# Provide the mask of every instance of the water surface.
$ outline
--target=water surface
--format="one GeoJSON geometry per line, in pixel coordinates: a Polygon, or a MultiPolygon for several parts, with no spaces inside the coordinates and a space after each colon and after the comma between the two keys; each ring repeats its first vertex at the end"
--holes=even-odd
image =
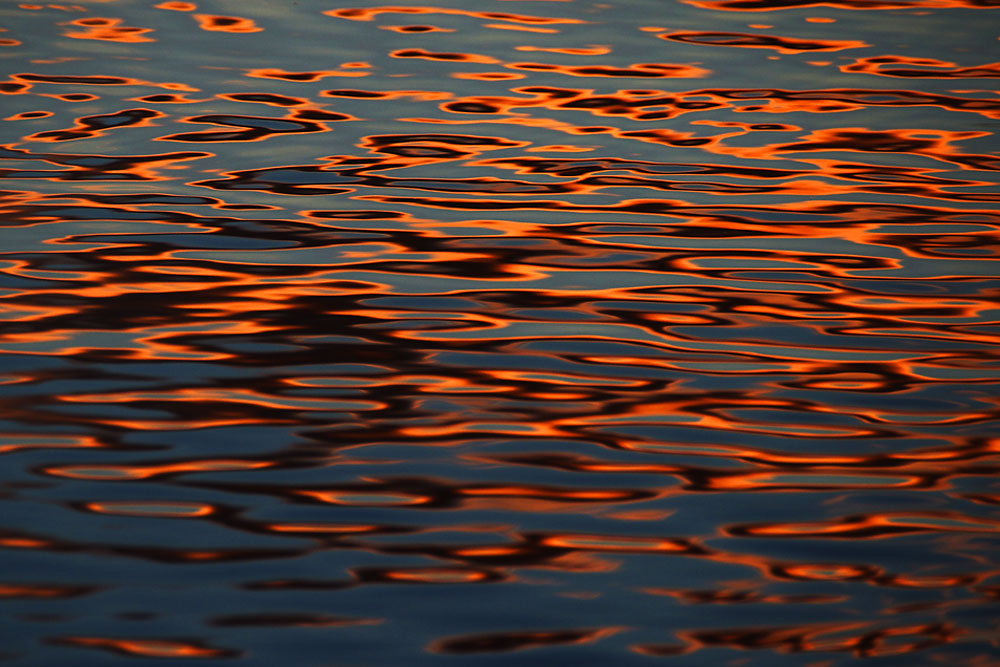
{"type": "Polygon", "coordinates": [[[710,666],[993,665],[1000,663],[998,359],[997,126],[997,0],[631,0],[624,2],[478,0],[438,5],[321,2],[82,0],[76,4],[4,4],[0,9],[3,107],[0,332],[3,660],[12,665],[228,664],[253,666],[644,665],[710,666]]]}

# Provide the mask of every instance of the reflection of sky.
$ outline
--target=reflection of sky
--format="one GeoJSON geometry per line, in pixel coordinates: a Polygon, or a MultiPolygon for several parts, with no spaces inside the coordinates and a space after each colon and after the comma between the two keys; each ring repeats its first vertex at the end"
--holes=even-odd
{"type": "Polygon", "coordinates": [[[992,422],[994,288],[992,120],[984,111],[943,107],[994,98],[995,77],[895,77],[839,70],[877,56],[937,59],[926,71],[982,65],[996,40],[989,13],[970,9],[715,11],[676,1],[451,3],[432,13],[382,12],[369,21],[337,17],[331,2],[207,1],[192,12],[155,8],[155,0],[82,1],[82,6],[0,6],[7,74],[130,77],[138,82],[120,86],[38,81],[24,94],[5,95],[4,189],[12,192],[0,234],[0,393],[5,400],[0,449],[10,463],[4,474],[3,570],[43,589],[0,591],[18,606],[6,650],[51,665],[102,664],[110,655],[222,657],[232,647],[242,665],[385,664],[637,665],[679,646],[676,664],[846,665],[875,645],[893,665],[983,664],[997,654],[984,640],[994,588],[992,422]],[[721,105],[657,119],[628,118],[605,100],[561,109],[538,89],[585,97],[673,95],[721,105]],[[146,106],[165,115],[65,142],[44,133],[146,106]],[[118,18],[121,26],[153,29],[135,43],[79,38],[87,16],[118,18]],[[508,113],[460,113],[446,104],[488,96],[518,99],[508,113]],[[238,33],[198,28],[213,14],[251,19],[260,31],[238,33]],[[235,93],[274,93],[302,100],[289,108],[225,99],[235,93]],[[309,124],[288,121],[311,107],[352,116],[309,124]],[[310,131],[207,141],[244,128],[310,131]],[[683,77],[638,76],[663,63],[690,67],[683,77]],[[384,100],[322,90],[412,91],[384,100]],[[571,19],[553,24],[513,19],[504,13],[571,19]],[[170,154],[142,167],[118,157],[170,154]],[[317,72],[314,81],[281,81],[281,73],[317,72]],[[939,646],[935,639],[954,625],[961,641],[939,646]],[[52,95],[92,92],[94,100],[71,102],[52,95]],[[412,24],[438,26],[439,32],[400,32],[412,24]],[[411,57],[418,48],[458,58],[411,57]],[[186,104],[147,97],[182,93],[186,104]]]}
{"type": "MultiPolygon", "coordinates": [[[[198,13],[251,17],[264,30],[248,34],[198,31],[189,12],[159,10],[137,1],[101,4],[101,10],[131,26],[155,26],[151,42],[132,44],[61,37],[67,30],[43,11],[1,10],[25,43],[8,52],[7,71],[50,72],[73,75],[105,74],[161,83],[179,80],[198,89],[188,96],[205,101],[196,105],[164,105],[156,107],[169,113],[258,113],[262,108],[213,98],[214,92],[272,92],[296,96],[336,87],[382,90],[460,90],[465,95],[496,94],[515,84],[592,88],[599,94],[635,86],[674,91],[726,88],[822,89],[827,88],[907,89],[917,83],[922,92],[949,94],[955,89],[981,89],[980,80],[886,78],[840,72],[835,67],[861,57],[889,54],[913,58],[931,57],[971,67],[987,55],[963,45],[993,40],[989,22],[981,20],[982,11],[955,9],[856,11],[817,7],[774,12],[717,12],[678,2],[608,4],[580,7],[549,2],[501,9],[542,16],[580,15],[586,23],[547,25],[554,33],[533,33],[482,27],[488,20],[445,14],[380,14],[372,21],[356,21],[322,15],[330,6],[315,2],[280,4],[258,2],[200,3],[198,13]],[[535,61],[572,65],[597,63],[621,67],[644,62],[697,63],[713,72],[707,79],[651,79],[579,78],[533,71],[521,82],[493,82],[450,79],[450,72],[509,71],[498,65],[390,58],[388,52],[408,47],[488,55],[506,63],[535,61]],[[862,38],[872,46],[832,52],[777,53],[774,49],[715,46],[663,40],[643,27],[676,31],[711,31],[783,36],[806,40],[862,38]],[[372,67],[353,70],[360,78],[329,77],[310,84],[246,77],[247,70],[276,68],[291,71],[338,70],[342,64],[362,61],[372,67]],[[519,46],[576,48],[591,44],[609,46],[612,53],[588,57],[518,50],[519,46]],[[379,27],[428,23],[454,32],[400,33],[379,27]],[[73,58],[57,64],[30,63],[38,59],[73,58]],[[815,17],[834,19],[835,23],[812,23],[815,17]]],[[[962,131],[989,124],[961,113],[943,113],[930,107],[896,107],[835,114],[741,114],[742,121],[803,123],[811,130],[845,125],[880,127],[891,117],[892,126],[962,131]]],[[[328,154],[345,153],[359,135],[412,130],[413,124],[399,124],[396,117],[448,118],[431,103],[375,104],[339,99],[328,102],[333,109],[348,108],[366,121],[338,124],[334,136],[320,139],[328,154]]],[[[315,156],[316,137],[283,136],[280,143],[211,145],[220,158],[197,161],[195,170],[267,164],[277,149],[290,161],[297,154],[315,156]]],[[[150,92],[137,87],[80,86],[81,91],[101,93],[105,100],[69,105],[46,123],[63,128],[71,117],[109,110],[109,95],[122,100],[150,92]]],[[[572,138],[574,144],[600,146],[637,159],[659,159],[664,148],[638,142],[623,144],[604,135],[572,138]]],[[[91,150],[124,151],[141,134],[152,138],[163,130],[135,128],[88,141],[91,150]]],[[[517,136],[539,143],[571,140],[545,131],[518,125],[517,136]]],[[[664,122],[662,126],[715,135],[720,131],[689,126],[690,116],[664,122]]],[[[670,148],[671,160],[698,161],[699,149],[670,148]]],[[[912,156],[866,155],[867,161],[914,164],[912,156]]],[[[578,120],[577,112],[546,110],[544,116],[557,120],[578,120]]],[[[476,132],[506,134],[514,128],[480,123],[476,132]]],[[[617,118],[613,124],[624,129],[643,129],[649,124],[617,118]]],[[[962,142],[968,151],[988,149],[988,138],[962,142]]],[[[733,145],[760,142],[758,134],[729,140],[733,145]]],[[[697,114],[699,119],[730,118],[730,112],[697,114]]],[[[28,100],[8,98],[11,113],[28,100]]],[[[737,162],[723,154],[712,158],[721,164],[737,162]]],[[[282,199],[256,193],[253,201],[282,199]]],[[[765,164],[782,168],[789,163],[780,159],[765,164]]],[[[759,106],[759,100],[746,100],[741,106],[759,106]]],[[[55,149],[62,153],[76,144],[68,143],[55,149]]],[[[434,169],[426,168],[421,175],[435,177],[434,169]]]]}

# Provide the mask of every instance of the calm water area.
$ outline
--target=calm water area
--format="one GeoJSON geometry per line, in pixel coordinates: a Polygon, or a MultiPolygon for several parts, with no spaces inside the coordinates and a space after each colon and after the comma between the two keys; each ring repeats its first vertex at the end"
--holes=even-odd
{"type": "Polygon", "coordinates": [[[1000,0],[442,0],[436,5],[370,0],[82,0],[40,5],[4,0],[0,19],[0,664],[29,667],[232,664],[236,667],[847,667],[1000,666],[1000,187],[1000,0]]]}

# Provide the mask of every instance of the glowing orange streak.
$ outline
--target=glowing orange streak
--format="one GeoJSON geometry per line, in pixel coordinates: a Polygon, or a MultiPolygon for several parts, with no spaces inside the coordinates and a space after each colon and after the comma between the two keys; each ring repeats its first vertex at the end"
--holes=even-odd
{"type": "Polygon", "coordinates": [[[508,72],[492,72],[470,73],[461,73],[459,72],[448,75],[452,78],[466,80],[483,80],[487,81],[502,80],[516,80],[525,78],[526,75],[517,74],[508,72]]]}
{"type": "Polygon", "coordinates": [[[865,472],[854,475],[839,469],[825,473],[814,469],[807,472],[792,473],[770,472],[751,473],[713,478],[710,483],[710,489],[720,491],[724,490],[739,491],[753,490],[758,491],[770,490],[775,491],[789,490],[799,493],[813,489],[820,491],[827,489],[903,488],[921,487],[924,481],[919,477],[900,474],[890,475],[882,473],[865,472]],[[824,479],[828,477],[836,478],[845,476],[860,476],[878,478],[895,478],[901,481],[882,483],[871,483],[845,482],[834,479],[824,479]],[[796,480],[783,481],[779,478],[783,475],[792,477],[796,480]],[[803,481],[807,477],[817,477],[817,482],[803,481]]]}
{"type": "Polygon", "coordinates": [[[562,548],[578,549],[586,551],[655,552],[683,552],[691,550],[691,544],[679,541],[644,538],[616,537],[589,535],[561,535],[542,538],[541,545],[562,548]]]}
{"type": "Polygon", "coordinates": [[[871,47],[872,45],[859,40],[833,40],[823,39],[807,40],[769,35],[756,35],[744,33],[712,32],[694,32],[679,31],[655,35],[661,39],[691,43],[707,46],[772,49],[784,54],[796,54],[806,52],[832,52],[849,49],[871,47]],[[714,41],[712,37],[728,38],[728,41],[714,41]]]}
{"type": "MultiPolygon", "coordinates": [[[[579,338],[583,335],[588,339],[620,342],[626,332],[640,335],[627,337],[634,341],[652,347],[685,352],[702,349],[685,337],[673,335],[668,331],[657,331],[631,324],[603,324],[592,326],[589,330],[563,333],[545,331],[544,337],[548,339],[579,338]]],[[[747,341],[731,340],[717,349],[707,349],[709,353],[735,355],[765,359],[771,361],[776,354],[787,355],[790,360],[808,352],[810,356],[822,356],[823,352],[842,352],[843,348],[783,344],[774,346],[758,341],[747,341]],[[755,350],[752,346],[766,347],[769,351],[755,350]]],[[[475,332],[490,340],[521,340],[537,336],[535,332],[504,333],[506,326],[499,326],[476,328],[393,331],[393,336],[410,340],[435,340],[450,341],[457,337],[464,338],[475,332]]],[[[901,351],[884,352],[879,350],[859,348],[854,352],[862,357],[855,360],[844,360],[843,363],[867,363],[869,354],[888,355],[898,355],[898,359],[886,358],[893,361],[928,357],[929,352],[917,352],[909,353],[901,351]]],[[[462,292],[457,289],[450,292],[439,290],[441,294],[462,292]]],[[[563,292],[559,290],[548,290],[552,294],[563,292]]],[[[659,272],[658,276],[662,278],[664,274],[659,272]]]]}
{"type": "Polygon", "coordinates": [[[306,72],[292,72],[274,68],[263,68],[259,69],[247,69],[245,76],[252,78],[257,78],[298,81],[316,81],[328,77],[362,77],[369,76],[370,72],[360,72],[352,69],[322,70],[306,72]]]}
{"type": "Polygon", "coordinates": [[[95,637],[61,637],[58,642],[87,647],[109,649],[126,654],[146,657],[167,658],[215,658],[229,655],[228,651],[203,647],[172,640],[148,639],[118,639],[95,637]]]}
{"type": "MultiPolygon", "coordinates": [[[[342,250],[338,255],[338,260],[332,263],[330,268],[337,269],[343,266],[391,261],[422,262],[437,262],[487,258],[490,256],[482,253],[469,253],[438,251],[422,253],[414,253],[401,246],[394,244],[378,244],[377,249],[371,250],[342,250]]],[[[228,259],[221,252],[210,260],[214,263],[225,264],[255,264],[246,258],[228,259]]],[[[184,252],[189,254],[190,250],[179,250],[165,253],[152,259],[176,259],[185,260],[184,252]]],[[[297,263],[294,258],[289,258],[287,264],[293,265],[297,263]]],[[[304,280],[300,276],[297,280],[304,280]]]]}
{"type": "MultiPolygon", "coordinates": [[[[824,151],[859,153],[870,153],[873,149],[865,150],[860,142],[866,139],[879,140],[890,136],[901,145],[890,152],[921,155],[965,168],[970,168],[963,163],[948,159],[949,156],[964,156],[949,142],[989,136],[990,133],[973,131],[961,132],[915,129],[901,129],[888,132],[877,132],[861,127],[845,127],[826,130],[818,130],[804,136],[799,142],[751,148],[722,146],[715,142],[701,148],[710,152],[732,155],[747,159],[788,159],[783,153],[793,152],[824,151]]],[[[890,149],[895,147],[890,143],[883,143],[890,149]]],[[[887,150],[878,146],[873,144],[876,150],[887,150]]],[[[721,135],[720,138],[734,135],[721,135]]]]}
{"type": "Polygon", "coordinates": [[[636,63],[622,67],[592,65],[588,66],[566,66],[543,63],[509,63],[502,66],[508,69],[535,71],[541,71],[577,77],[649,76],[656,78],[704,78],[711,74],[710,70],[689,65],[670,63],[636,63]]]}
{"type": "Polygon", "coordinates": [[[1000,526],[1000,521],[993,521],[961,515],[945,514],[941,515],[931,514],[925,515],[929,522],[921,523],[915,513],[887,513],[850,520],[841,520],[833,522],[807,523],[770,524],[751,526],[746,529],[747,534],[765,536],[836,536],[843,533],[852,538],[852,534],[867,528],[896,527],[912,530],[874,534],[866,539],[880,539],[896,537],[915,531],[938,532],[996,532],[1000,526]],[[949,525],[940,519],[949,519],[953,522],[965,524],[960,526],[949,525]]]}
{"type": "Polygon", "coordinates": [[[426,568],[421,570],[392,570],[384,572],[383,576],[390,580],[428,583],[445,582],[451,583],[456,582],[471,582],[484,581],[490,577],[487,573],[474,571],[444,568],[426,568]]]}
{"type": "MultiPolygon", "coordinates": [[[[824,454],[795,454],[722,445],[699,445],[695,447],[678,444],[657,444],[652,446],[647,443],[622,441],[621,446],[628,450],[649,453],[682,454],[731,459],[740,459],[776,465],[787,464],[834,464],[855,465],[866,461],[867,457],[859,455],[855,456],[824,454]]],[[[678,470],[672,467],[671,470],[678,470]]]]}
{"type": "MultiPolygon", "coordinates": [[[[61,400],[69,402],[93,402],[116,403],[144,401],[163,401],[204,402],[219,401],[229,403],[246,403],[261,407],[281,409],[318,410],[343,409],[342,404],[345,399],[269,396],[252,390],[193,388],[160,393],[131,392],[112,394],[82,394],[62,396],[61,400]]],[[[350,410],[366,410],[383,408],[384,404],[373,401],[366,401],[349,398],[350,410]]]]}
{"type": "Polygon", "coordinates": [[[477,385],[463,378],[457,377],[423,376],[400,375],[385,379],[365,377],[338,377],[338,380],[347,381],[344,385],[339,382],[333,384],[326,382],[324,378],[288,378],[282,379],[283,383],[295,386],[310,387],[344,386],[361,387],[371,387],[413,385],[418,392],[438,393],[436,392],[453,393],[471,392],[476,393],[491,393],[511,391],[516,387],[491,384],[487,385],[477,385]]]}
{"type": "MultiPolygon", "coordinates": [[[[886,467],[886,462],[881,460],[870,460],[866,457],[807,456],[797,457],[765,450],[747,450],[724,454],[714,451],[724,449],[718,446],[647,446],[641,443],[620,442],[621,449],[646,453],[658,453],[738,459],[765,466],[807,465],[815,468],[818,464],[831,469],[813,474],[810,470],[801,474],[808,476],[830,476],[834,477],[879,476],[916,480],[922,475],[939,475],[952,473],[948,468],[928,468],[914,469],[909,465],[891,469],[904,471],[897,475],[880,471],[872,473],[871,468],[858,468],[858,464],[866,464],[879,469],[886,467]],[[847,466],[847,470],[833,467],[838,465],[847,466]]],[[[670,465],[626,463],[613,463],[571,456],[570,460],[558,462],[555,467],[592,472],[641,473],[648,472],[670,474],[684,473],[684,468],[670,465]]],[[[785,475],[796,476],[795,470],[778,470],[748,473],[750,477],[785,475]]],[[[509,464],[511,460],[503,457],[485,457],[469,455],[470,460],[509,464]]],[[[901,456],[897,460],[910,462],[919,460],[919,456],[912,459],[901,456]]],[[[965,455],[956,455],[951,458],[959,459],[970,458],[965,455]]],[[[735,486],[741,486],[743,482],[736,481],[735,486]]],[[[786,486],[795,486],[789,480],[786,486]]],[[[989,454],[983,453],[982,458],[989,454]]],[[[727,477],[721,474],[717,477],[727,477]]]]}
{"type": "Polygon", "coordinates": [[[100,479],[109,480],[144,479],[160,475],[194,472],[240,470],[257,469],[271,467],[276,464],[272,462],[229,459],[211,459],[180,463],[156,465],[102,465],[88,466],[84,465],[54,466],[45,468],[44,472],[51,475],[79,479],[100,479]]]}
{"type": "Polygon", "coordinates": [[[516,432],[516,433],[541,437],[565,437],[572,434],[549,424],[515,422],[467,422],[456,424],[440,426],[416,426],[399,428],[400,435],[419,437],[431,437],[462,434],[471,432],[500,433],[516,432]]]}
{"type": "Polygon", "coordinates": [[[611,49],[607,47],[577,48],[551,48],[528,46],[517,46],[514,50],[524,51],[550,52],[571,55],[581,55],[585,56],[594,55],[603,55],[611,53],[611,49]]]}
{"type": "MultiPolygon", "coordinates": [[[[797,10],[806,7],[828,7],[836,9],[849,9],[853,11],[906,9],[957,8],[974,9],[978,7],[967,0],[884,0],[880,2],[875,0],[860,3],[849,0],[800,0],[788,3],[758,2],[743,0],[681,0],[687,4],[711,10],[742,12],[770,12],[788,9],[797,10]]],[[[990,5],[982,5],[983,9],[990,5]]]]}
{"type": "MultiPolygon", "coordinates": [[[[123,350],[129,353],[133,359],[198,358],[203,359],[226,359],[234,356],[227,353],[200,352],[185,346],[160,342],[176,337],[178,329],[170,327],[156,327],[151,329],[132,329],[113,333],[130,334],[137,336],[126,345],[110,343],[93,347],[75,346],[44,350],[37,350],[13,348],[12,351],[27,354],[62,356],[80,354],[95,349],[108,349],[123,350]]],[[[214,335],[257,333],[276,330],[279,328],[259,325],[249,322],[213,322],[210,327],[199,331],[185,325],[180,325],[179,330],[185,334],[206,333],[214,335]]],[[[99,330],[63,330],[17,334],[10,334],[0,339],[0,347],[5,343],[15,345],[23,343],[53,342],[71,339],[76,334],[93,332],[103,333],[99,330]]]]}
{"type": "Polygon", "coordinates": [[[461,496],[476,497],[518,497],[541,498],[551,500],[614,500],[630,499],[628,492],[614,491],[562,491],[555,489],[540,489],[527,486],[496,486],[483,488],[465,488],[460,490],[461,496]]]}
{"type": "Polygon", "coordinates": [[[0,538],[0,546],[15,548],[41,548],[43,549],[52,545],[52,543],[48,541],[39,540],[27,538],[0,538]]]}
{"type": "Polygon", "coordinates": [[[146,503],[138,502],[134,503],[122,502],[88,502],[83,505],[86,509],[97,513],[130,516],[164,517],[173,518],[191,518],[212,515],[216,509],[209,505],[190,503],[174,503],[154,502],[146,503]],[[144,511],[140,509],[129,509],[136,506],[140,507],[144,504],[162,506],[169,505],[176,508],[175,512],[155,511],[144,511]]]}
{"type": "MultiPolygon", "coordinates": [[[[356,286],[346,287],[335,287],[327,286],[331,281],[327,272],[315,274],[324,277],[318,278],[300,277],[295,279],[304,284],[245,291],[244,296],[279,302],[298,299],[303,296],[338,296],[345,295],[358,296],[368,294],[392,293],[391,285],[382,285],[375,283],[360,283],[356,286]],[[309,284],[311,279],[315,279],[315,284],[309,284]]],[[[257,279],[256,283],[263,282],[257,279]]]]}
{"type": "MultiPolygon", "coordinates": [[[[451,93],[443,91],[406,90],[389,91],[357,91],[327,90],[320,93],[327,97],[354,97],[350,93],[374,93],[378,99],[410,99],[418,101],[431,101],[451,99],[455,96],[451,93]]],[[[441,145],[439,142],[427,141],[407,142],[409,143],[441,145]]],[[[399,162],[410,163],[405,159],[400,159],[399,162]]],[[[366,141],[364,147],[371,147],[366,141]]],[[[393,160],[388,160],[385,164],[390,164],[393,160]]],[[[385,169],[384,165],[381,169],[385,169]]]]}
{"type": "Polygon", "coordinates": [[[103,424],[129,430],[160,431],[193,430],[242,425],[259,425],[263,423],[291,423],[292,420],[264,420],[259,417],[206,420],[177,420],[173,421],[93,419],[95,423],[103,424]]]}
{"type": "Polygon", "coordinates": [[[83,76],[63,77],[67,81],[54,80],[62,77],[46,78],[46,76],[32,73],[11,74],[13,80],[30,84],[44,84],[67,85],[114,85],[149,86],[188,92],[198,92],[199,89],[191,87],[185,84],[173,82],[165,83],[160,83],[136,79],[116,77],[95,77],[102,80],[100,82],[92,81],[89,77],[83,76]]]}
{"type": "MultiPolygon", "coordinates": [[[[74,289],[63,288],[57,289],[43,289],[31,290],[31,295],[48,294],[66,295],[71,294],[75,296],[99,299],[127,294],[144,293],[161,293],[196,292],[203,291],[208,287],[215,287],[235,285],[253,282],[245,279],[239,282],[228,283],[184,282],[171,282],[157,283],[151,282],[127,284],[107,285],[99,287],[81,287],[74,289]]],[[[94,279],[91,275],[79,278],[79,282],[98,282],[100,278],[94,279]]],[[[198,307],[198,305],[180,304],[172,307],[183,308],[198,307]]],[[[22,310],[26,308],[19,305],[13,304],[8,307],[14,310],[22,310]]],[[[81,306],[69,312],[79,312],[87,306],[81,306]]],[[[27,296],[26,292],[10,296],[27,296]]],[[[21,272],[27,277],[34,277],[25,272],[21,272]]],[[[270,305],[270,308],[278,309],[278,306],[270,305]]],[[[50,308],[51,313],[59,308],[50,308]]],[[[216,304],[220,307],[228,304],[216,304]]]]}
{"type": "Polygon", "coordinates": [[[357,21],[372,21],[376,15],[387,13],[412,14],[436,14],[455,15],[528,24],[584,24],[589,22],[583,20],[555,18],[496,12],[476,12],[458,9],[435,7],[380,6],[367,8],[348,8],[324,11],[325,15],[357,21]]]}
{"type": "Polygon", "coordinates": [[[70,22],[70,24],[86,28],[88,30],[81,32],[65,31],[64,36],[76,39],[88,39],[126,43],[140,43],[157,41],[142,35],[154,31],[150,28],[127,27],[120,25],[123,23],[122,19],[112,18],[85,18],[70,22]]]}
{"type": "MultiPolygon", "coordinates": [[[[108,447],[93,436],[51,436],[20,434],[15,438],[21,442],[13,444],[0,445],[0,454],[27,449],[72,448],[101,448],[108,447]]],[[[6,440],[11,438],[3,438],[6,440]]]]}
{"type": "Polygon", "coordinates": [[[443,312],[427,311],[385,310],[372,308],[372,309],[330,311],[330,314],[346,315],[357,317],[368,317],[375,319],[398,321],[403,325],[407,319],[434,319],[459,321],[482,322],[502,327],[507,321],[479,313],[463,312],[443,312]]]}
{"type": "MultiPolygon", "coordinates": [[[[232,279],[230,283],[222,283],[227,285],[244,284],[255,284],[255,281],[248,279],[246,275],[239,273],[201,266],[164,265],[158,266],[138,267],[136,270],[145,272],[169,275],[195,275],[199,276],[227,278],[232,279]]],[[[214,283],[215,286],[220,283],[214,283]]]]}
{"type": "Polygon", "coordinates": [[[36,307],[21,305],[10,305],[0,304],[0,320],[5,321],[14,321],[18,322],[35,321],[52,317],[82,312],[84,309],[81,307],[36,307]],[[6,315],[6,313],[14,313],[14,315],[6,315]]]}
{"type": "Polygon", "coordinates": [[[493,23],[488,23],[483,25],[483,27],[494,29],[510,30],[517,31],[536,33],[556,34],[560,32],[558,29],[549,29],[519,25],[509,25],[493,23]]]}
{"type": "Polygon", "coordinates": [[[195,314],[195,316],[216,318],[217,317],[234,316],[250,312],[269,312],[288,309],[294,306],[263,301],[242,301],[238,302],[231,302],[187,304],[178,304],[173,307],[188,310],[211,310],[212,312],[195,314]]]}
{"type": "Polygon", "coordinates": [[[10,121],[34,119],[53,116],[53,112],[43,111],[32,111],[15,114],[2,119],[10,121]]]}
{"type": "Polygon", "coordinates": [[[393,31],[403,33],[407,33],[418,32],[422,33],[433,32],[455,32],[455,29],[448,29],[435,26],[422,25],[420,26],[379,26],[380,29],[393,31]]]}
{"type": "Polygon", "coordinates": [[[291,106],[303,106],[311,103],[307,98],[301,98],[284,95],[273,95],[266,93],[219,93],[215,97],[235,102],[261,104],[282,108],[287,108],[291,106]]]}
{"type": "Polygon", "coordinates": [[[971,67],[959,68],[956,63],[926,58],[912,58],[900,56],[878,56],[857,59],[854,63],[840,66],[841,71],[847,73],[858,72],[882,76],[898,77],[933,78],[995,78],[1000,72],[1000,63],[992,63],[971,67]],[[893,65],[905,65],[938,68],[935,70],[889,69],[893,65]]]}
{"type": "Polygon", "coordinates": [[[295,494],[307,497],[325,503],[340,505],[370,505],[379,506],[418,505],[430,502],[434,499],[428,496],[410,495],[405,497],[398,494],[366,494],[362,492],[295,490],[295,494]],[[341,499],[345,496],[349,496],[360,499],[356,501],[345,501],[341,499]],[[371,495],[373,499],[367,503],[360,500],[367,495],[371,495]],[[386,495],[392,496],[393,500],[385,500],[386,495]]]}
{"type": "Polygon", "coordinates": [[[456,53],[436,53],[417,48],[411,48],[389,52],[390,57],[401,58],[416,58],[430,60],[453,62],[467,62],[485,64],[494,64],[502,62],[495,58],[478,54],[456,53]]]}
{"type": "Polygon", "coordinates": [[[305,524],[287,524],[273,523],[266,526],[268,530],[276,532],[288,532],[297,533],[301,532],[312,533],[348,534],[363,533],[367,533],[375,531],[380,527],[376,525],[344,525],[311,523],[305,524]]]}
{"type": "Polygon", "coordinates": [[[562,373],[546,372],[510,371],[486,369],[485,374],[498,379],[519,381],[540,382],[548,384],[579,386],[579,385],[616,386],[636,387],[645,385],[647,381],[612,378],[598,378],[582,376],[574,376],[562,373]]]}

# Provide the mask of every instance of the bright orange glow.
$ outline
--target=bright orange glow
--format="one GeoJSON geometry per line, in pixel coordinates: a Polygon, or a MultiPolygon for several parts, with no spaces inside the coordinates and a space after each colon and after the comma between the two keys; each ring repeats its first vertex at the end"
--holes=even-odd
{"type": "Polygon", "coordinates": [[[122,25],[123,20],[115,18],[84,18],[70,22],[70,25],[78,26],[85,29],[81,31],[68,30],[64,36],[76,39],[88,39],[127,43],[142,43],[156,41],[143,35],[154,31],[150,28],[128,27],[122,25]]]}
{"type": "Polygon", "coordinates": [[[202,30],[217,32],[224,32],[242,34],[259,32],[264,29],[259,27],[251,19],[229,16],[225,16],[206,14],[193,14],[199,26],[202,30]]]}

